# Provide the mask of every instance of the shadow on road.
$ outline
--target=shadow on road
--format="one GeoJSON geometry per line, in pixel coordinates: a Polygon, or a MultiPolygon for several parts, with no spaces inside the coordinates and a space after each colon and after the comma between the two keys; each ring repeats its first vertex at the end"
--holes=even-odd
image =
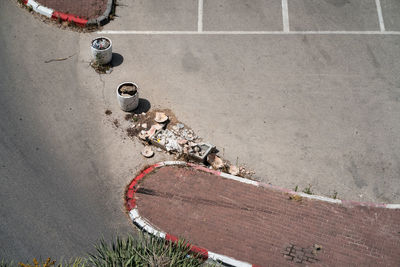
{"type": "Polygon", "coordinates": [[[121,54],[117,53],[112,53],[112,59],[111,63],[113,67],[116,67],[122,64],[124,60],[124,58],[121,54]]]}

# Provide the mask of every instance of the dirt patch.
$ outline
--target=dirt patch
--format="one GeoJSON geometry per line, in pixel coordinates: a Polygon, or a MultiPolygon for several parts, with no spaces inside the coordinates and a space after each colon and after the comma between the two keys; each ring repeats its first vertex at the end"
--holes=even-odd
{"type": "Polygon", "coordinates": [[[127,96],[134,96],[137,92],[137,87],[133,84],[124,84],[118,89],[118,93],[122,96],[126,95],[127,96]]]}
{"type": "MultiPolygon", "coordinates": [[[[143,124],[147,125],[148,130],[153,124],[157,123],[154,120],[155,117],[157,112],[161,112],[165,113],[168,117],[167,126],[166,124],[166,129],[172,130],[172,126],[181,123],[176,117],[174,113],[169,109],[155,109],[145,113],[140,114],[136,114],[130,113],[125,115],[125,120],[129,121],[135,125],[135,127],[130,127],[126,129],[128,136],[133,137],[137,137],[140,132],[145,129],[141,127],[136,127],[139,125],[143,125],[143,124]]],[[[185,127],[187,129],[191,130],[191,128],[186,125],[187,124],[182,123],[185,127]]]]}

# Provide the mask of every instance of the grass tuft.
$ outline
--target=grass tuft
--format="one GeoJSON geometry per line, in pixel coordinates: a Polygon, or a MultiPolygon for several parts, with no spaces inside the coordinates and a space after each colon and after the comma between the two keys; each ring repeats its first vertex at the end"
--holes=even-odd
{"type": "Polygon", "coordinates": [[[190,252],[190,247],[185,241],[180,241],[176,244],[169,242],[157,237],[151,236],[139,235],[139,239],[134,239],[131,235],[124,239],[117,237],[113,243],[108,246],[103,239],[96,247],[97,253],[89,255],[89,261],[90,265],[105,267],[112,266],[122,266],[126,267],[143,266],[172,266],[186,266],[188,267],[201,266],[204,262],[199,255],[195,255],[187,256],[190,252]]]}

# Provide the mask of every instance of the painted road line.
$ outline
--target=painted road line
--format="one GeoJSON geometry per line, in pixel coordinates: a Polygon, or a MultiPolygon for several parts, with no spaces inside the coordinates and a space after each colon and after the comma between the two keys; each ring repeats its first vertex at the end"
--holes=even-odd
{"type": "Polygon", "coordinates": [[[203,30],[203,0],[199,0],[198,3],[198,32],[202,32],[203,30]]]}
{"type": "Polygon", "coordinates": [[[283,30],[284,32],[288,32],[290,31],[289,24],[289,20],[288,5],[288,1],[286,0],[282,0],[282,12],[283,26],[283,30]]]}
{"type": "Polygon", "coordinates": [[[384,19],[383,18],[381,5],[380,0],[375,0],[377,9],[378,17],[379,19],[380,31],[383,32],[385,31],[384,19]]]}
{"type": "Polygon", "coordinates": [[[291,31],[287,32],[281,31],[204,31],[200,32],[196,31],[132,31],[108,30],[96,32],[99,34],[103,34],[126,35],[400,35],[400,31],[291,31]]]}

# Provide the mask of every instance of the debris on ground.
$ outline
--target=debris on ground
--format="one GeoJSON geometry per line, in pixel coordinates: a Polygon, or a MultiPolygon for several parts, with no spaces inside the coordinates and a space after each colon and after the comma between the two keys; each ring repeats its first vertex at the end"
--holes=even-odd
{"type": "Polygon", "coordinates": [[[144,157],[149,158],[153,156],[154,154],[154,152],[150,146],[145,146],[142,151],[141,153],[144,157]]]}
{"type": "Polygon", "coordinates": [[[98,62],[94,60],[90,62],[90,66],[97,72],[95,73],[102,74],[110,74],[112,72],[113,68],[112,64],[111,62],[107,64],[103,65],[98,63],[98,62]]]}
{"type": "Polygon", "coordinates": [[[137,137],[144,144],[146,149],[154,145],[157,152],[165,151],[171,154],[174,154],[176,159],[196,162],[217,170],[223,171],[241,177],[251,178],[254,173],[243,166],[234,165],[218,156],[215,146],[211,144],[203,142],[201,138],[189,127],[179,121],[171,111],[167,109],[157,109],[146,113],[136,114],[131,113],[125,115],[125,120],[130,124],[126,129],[128,137],[137,137]]]}
{"type": "Polygon", "coordinates": [[[236,175],[235,176],[239,174],[239,169],[238,167],[234,165],[230,165],[229,168],[228,172],[232,175],[236,175]]]}
{"type": "Polygon", "coordinates": [[[161,112],[156,112],[155,121],[159,123],[163,123],[167,121],[168,120],[168,116],[165,113],[161,112]]]}
{"type": "Polygon", "coordinates": [[[220,169],[224,167],[224,164],[221,158],[220,158],[214,153],[213,153],[207,156],[207,158],[208,163],[210,163],[213,168],[216,169],[220,169]]]}
{"type": "Polygon", "coordinates": [[[61,58],[52,59],[44,61],[45,63],[49,63],[55,61],[63,61],[68,59],[74,56],[75,55],[77,54],[75,53],[67,57],[61,58]]]}
{"type": "Polygon", "coordinates": [[[92,47],[99,50],[104,50],[110,47],[110,43],[107,39],[103,38],[99,38],[95,39],[92,43],[92,47]]]}

